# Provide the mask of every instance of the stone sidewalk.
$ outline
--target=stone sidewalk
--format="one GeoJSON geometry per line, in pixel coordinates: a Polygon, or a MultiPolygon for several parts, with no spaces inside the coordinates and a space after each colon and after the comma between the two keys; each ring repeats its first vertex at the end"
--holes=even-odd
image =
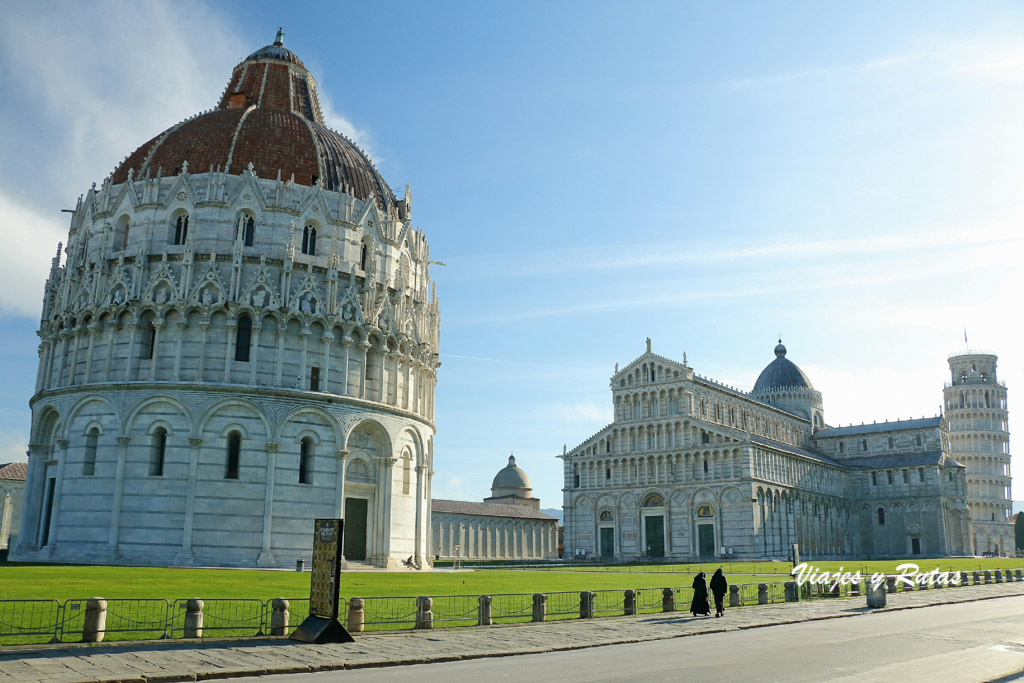
{"type": "MultiPolygon", "coordinates": [[[[672,638],[798,622],[849,617],[876,611],[866,607],[865,597],[730,608],[724,618],[693,617],[687,612],[513,625],[359,634],[354,644],[310,645],[282,639],[231,641],[167,641],[88,645],[65,645],[0,649],[0,683],[103,681],[190,681],[281,673],[293,673],[352,668],[389,666],[546,652],[672,638]]],[[[887,611],[1024,595],[1024,582],[925,590],[889,595],[887,611]]]]}

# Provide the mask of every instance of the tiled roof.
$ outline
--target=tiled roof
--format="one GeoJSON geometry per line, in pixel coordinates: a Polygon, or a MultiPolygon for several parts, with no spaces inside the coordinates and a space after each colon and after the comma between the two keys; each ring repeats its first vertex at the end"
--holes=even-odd
{"type": "Polygon", "coordinates": [[[431,505],[432,513],[447,513],[473,515],[558,521],[557,519],[526,506],[491,503],[485,503],[439,499],[433,499],[431,505]]]}
{"type": "Polygon", "coordinates": [[[941,423],[941,415],[928,418],[913,419],[858,425],[852,425],[844,427],[834,427],[822,429],[814,434],[814,438],[826,438],[867,434],[882,433],[892,431],[906,430],[938,427],[941,423]]]}
{"type": "Polygon", "coordinates": [[[0,464],[0,479],[19,481],[25,481],[27,476],[27,463],[16,462],[12,463],[0,464]]]}

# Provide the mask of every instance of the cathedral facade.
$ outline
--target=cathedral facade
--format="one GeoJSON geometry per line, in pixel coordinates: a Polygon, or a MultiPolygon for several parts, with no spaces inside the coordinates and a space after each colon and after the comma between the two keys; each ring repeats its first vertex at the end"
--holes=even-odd
{"type": "Polygon", "coordinates": [[[412,225],[410,192],[398,199],[360,148],[324,125],[314,78],[279,35],[236,66],[216,107],[171,127],[130,154],[104,182],[81,197],[73,213],[63,264],[59,244],[45,289],[24,510],[12,560],[220,566],[290,566],[310,554],[315,517],[344,517],[347,562],[394,568],[409,556],[429,564],[430,498],[440,311],[430,278],[427,237],[412,225]]]}
{"type": "MultiPolygon", "coordinates": [[[[1008,451],[985,452],[986,481],[994,481],[996,466],[1005,489],[971,487],[971,470],[953,456],[959,453],[952,418],[939,417],[832,428],[825,423],[822,397],[799,367],[789,360],[782,342],[749,393],[698,376],[684,358],[681,363],[651,352],[649,339],[645,354],[611,376],[614,421],[572,450],[563,450],[566,555],[622,560],[644,559],[788,558],[795,543],[803,555],[816,558],[973,555],[979,534],[972,516],[989,515],[1001,525],[998,533],[1013,533],[1008,520],[989,509],[996,501],[985,501],[984,513],[976,494],[1004,495],[1009,509],[1008,451]]],[[[997,405],[993,356],[988,372],[993,405],[997,405]]],[[[1003,402],[994,408],[1005,423],[1005,387],[1001,387],[1003,402]]]]}

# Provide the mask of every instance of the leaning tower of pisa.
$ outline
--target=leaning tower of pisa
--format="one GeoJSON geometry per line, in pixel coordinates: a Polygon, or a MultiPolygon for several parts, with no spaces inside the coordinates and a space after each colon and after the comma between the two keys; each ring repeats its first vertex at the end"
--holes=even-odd
{"type": "Polygon", "coordinates": [[[954,458],[965,466],[973,545],[976,553],[1012,553],[1014,548],[1014,532],[1011,520],[1011,488],[1007,396],[1007,387],[997,378],[997,358],[995,354],[967,350],[950,355],[948,360],[952,379],[945,385],[944,396],[949,442],[948,447],[954,458]]]}

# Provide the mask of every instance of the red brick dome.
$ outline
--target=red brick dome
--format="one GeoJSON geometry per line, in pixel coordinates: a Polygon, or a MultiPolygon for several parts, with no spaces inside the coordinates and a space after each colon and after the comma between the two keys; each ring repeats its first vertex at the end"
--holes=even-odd
{"type": "Polygon", "coordinates": [[[320,181],[326,189],[343,192],[365,201],[373,194],[380,209],[393,213],[396,209],[396,198],[368,157],[350,140],[325,126],[318,99],[315,81],[298,57],[284,47],[280,32],[274,44],[257,50],[234,68],[231,78],[216,108],[181,122],[146,142],[124,160],[113,173],[112,182],[126,182],[131,169],[136,177],[179,174],[185,161],[194,174],[211,169],[239,175],[251,163],[259,178],[288,180],[293,177],[297,184],[313,185],[320,181]]]}

